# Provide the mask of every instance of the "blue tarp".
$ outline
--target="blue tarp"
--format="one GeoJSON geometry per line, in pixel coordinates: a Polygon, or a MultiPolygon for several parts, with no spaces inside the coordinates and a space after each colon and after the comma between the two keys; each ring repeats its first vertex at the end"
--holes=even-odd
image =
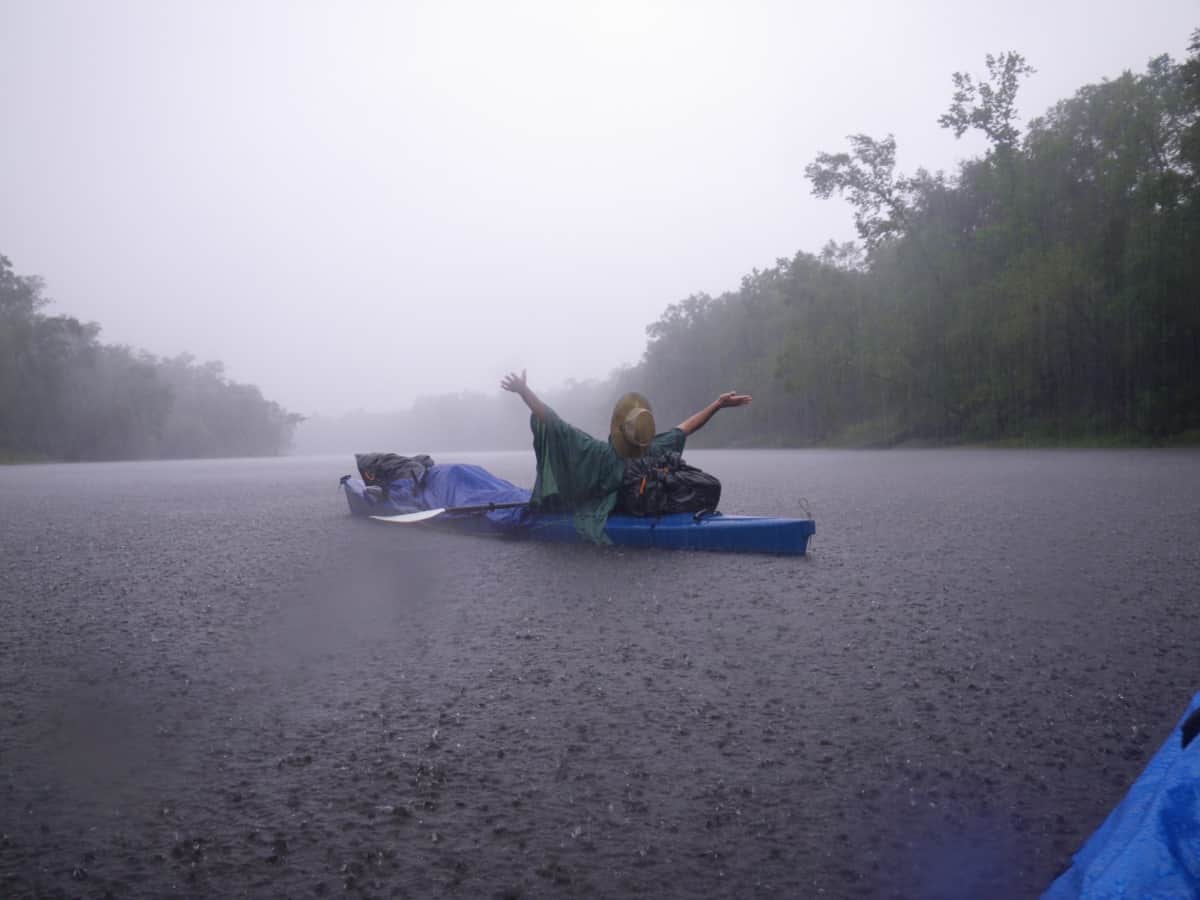
{"type": "MultiPolygon", "coordinates": [[[[388,486],[388,498],[354,511],[374,515],[394,515],[428,509],[485,505],[491,503],[528,502],[531,492],[492,474],[482,467],[469,464],[434,464],[419,485],[411,479],[401,479],[388,486]]],[[[498,531],[517,531],[527,525],[531,511],[526,507],[490,511],[486,513],[447,514],[446,518],[469,517],[498,531]]],[[[370,494],[364,495],[359,479],[351,479],[357,490],[350,496],[370,500],[370,494]]]]}
{"type": "Polygon", "coordinates": [[[1072,867],[1059,877],[1043,895],[1043,900],[1141,898],[1168,900],[1200,897],[1200,736],[1183,746],[1183,725],[1200,706],[1200,693],[1193,698],[1185,715],[1116,808],[1074,857],[1072,867]]]}

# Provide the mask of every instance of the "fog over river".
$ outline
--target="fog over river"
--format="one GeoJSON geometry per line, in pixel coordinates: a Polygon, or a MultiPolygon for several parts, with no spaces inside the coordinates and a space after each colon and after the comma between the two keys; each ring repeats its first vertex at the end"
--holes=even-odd
{"type": "MultiPolygon", "coordinates": [[[[428,526],[390,526],[350,518],[336,479],[353,468],[350,457],[0,467],[0,896],[743,897],[1036,897],[1120,798],[1199,689],[1200,453],[1193,451],[692,451],[687,460],[722,478],[724,512],[814,516],[818,531],[805,558],[601,549],[460,536],[428,526]]],[[[474,461],[523,486],[532,484],[532,453],[434,455],[439,462],[474,461]]]]}

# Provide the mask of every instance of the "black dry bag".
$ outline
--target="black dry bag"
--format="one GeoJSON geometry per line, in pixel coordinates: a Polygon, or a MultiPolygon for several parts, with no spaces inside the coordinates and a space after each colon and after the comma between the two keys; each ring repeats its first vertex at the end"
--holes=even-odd
{"type": "Polygon", "coordinates": [[[355,455],[356,465],[363,481],[368,487],[375,486],[381,488],[386,497],[390,483],[406,478],[412,479],[416,485],[420,485],[434,462],[430,456],[422,454],[411,458],[392,453],[364,453],[355,455]]]}
{"type": "Polygon", "coordinates": [[[694,513],[715,511],[720,500],[721,484],[717,478],[685,463],[679,453],[669,452],[627,461],[618,503],[619,510],[638,516],[654,516],[675,513],[694,513]]]}

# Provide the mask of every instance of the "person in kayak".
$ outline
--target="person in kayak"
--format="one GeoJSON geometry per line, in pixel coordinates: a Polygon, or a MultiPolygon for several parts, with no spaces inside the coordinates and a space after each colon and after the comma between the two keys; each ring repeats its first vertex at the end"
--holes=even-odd
{"type": "Polygon", "coordinates": [[[668,431],[658,434],[649,402],[640,393],[627,393],[618,400],[612,414],[608,441],[601,441],[560,419],[528,386],[526,372],[510,373],[501,380],[500,386],[505,390],[519,395],[531,411],[530,421],[536,458],[536,478],[530,506],[551,511],[572,511],[578,531],[597,543],[609,543],[603,526],[615,506],[625,469],[625,460],[669,452],[681,453],[688,436],[703,427],[719,409],[748,405],[753,397],[728,391],[668,431]]]}

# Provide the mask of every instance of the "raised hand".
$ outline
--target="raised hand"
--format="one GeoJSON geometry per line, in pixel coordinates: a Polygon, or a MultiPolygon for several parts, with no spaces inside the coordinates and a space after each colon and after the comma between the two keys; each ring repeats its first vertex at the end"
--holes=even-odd
{"type": "Polygon", "coordinates": [[[510,373],[501,380],[500,385],[504,390],[518,394],[536,417],[544,422],[549,421],[552,413],[528,386],[526,378],[526,371],[522,370],[519,376],[515,373],[510,373]]]}
{"type": "Polygon", "coordinates": [[[730,391],[721,394],[718,398],[718,404],[719,408],[723,408],[746,405],[752,402],[752,396],[737,394],[736,392],[730,391]]]}
{"type": "Polygon", "coordinates": [[[500,385],[504,390],[523,395],[527,389],[526,370],[522,370],[520,377],[514,373],[510,373],[501,380],[500,385]]]}

